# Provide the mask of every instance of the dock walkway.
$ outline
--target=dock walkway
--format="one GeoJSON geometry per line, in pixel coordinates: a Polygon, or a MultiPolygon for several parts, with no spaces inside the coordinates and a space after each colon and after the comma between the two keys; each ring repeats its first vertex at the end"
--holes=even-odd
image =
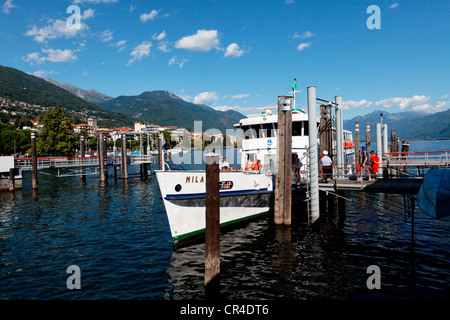
{"type": "Polygon", "coordinates": [[[383,178],[371,181],[369,180],[357,181],[347,178],[343,179],[337,179],[319,183],[319,191],[359,191],[381,193],[413,194],[418,193],[424,179],[422,178],[392,178],[394,179],[383,178]]]}

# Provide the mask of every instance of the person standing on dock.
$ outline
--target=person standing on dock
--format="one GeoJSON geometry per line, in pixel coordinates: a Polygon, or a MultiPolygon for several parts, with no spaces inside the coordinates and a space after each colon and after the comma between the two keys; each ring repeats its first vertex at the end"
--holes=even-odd
{"type": "Polygon", "coordinates": [[[363,178],[367,176],[368,178],[370,177],[370,173],[369,169],[370,161],[369,156],[366,150],[366,147],[364,146],[361,147],[362,153],[362,157],[361,170],[361,174],[363,178]]]}
{"type": "Polygon", "coordinates": [[[326,150],[323,151],[323,156],[321,159],[321,161],[323,169],[324,180],[327,180],[329,176],[331,179],[332,177],[332,161],[330,157],[328,155],[328,151],[326,150]]]}
{"type": "Polygon", "coordinates": [[[298,156],[298,154],[294,153],[293,157],[294,157],[293,163],[294,167],[294,174],[297,181],[298,182],[300,182],[301,179],[300,174],[300,168],[302,167],[302,163],[298,156]]]}
{"type": "Polygon", "coordinates": [[[379,179],[378,172],[379,165],[380,161],[378,156],[376,155],[374,150],[371,150],[370,152],[372,167],[372,173],[375,174],[377,180],[379,179]]]}

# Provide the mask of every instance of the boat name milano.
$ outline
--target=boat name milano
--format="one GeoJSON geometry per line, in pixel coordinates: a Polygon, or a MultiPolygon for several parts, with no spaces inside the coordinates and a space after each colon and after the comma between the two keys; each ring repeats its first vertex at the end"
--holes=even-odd
{"type": "Polygon", "coordinates": [[[198,177],[200,176],[186,176],[186,183],[204,183],[204,177],[202,176],[198,177]]]}

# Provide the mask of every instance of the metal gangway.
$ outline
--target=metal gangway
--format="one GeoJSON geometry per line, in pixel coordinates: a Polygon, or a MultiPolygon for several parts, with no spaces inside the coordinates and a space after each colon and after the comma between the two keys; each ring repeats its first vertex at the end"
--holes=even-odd
{"type": "Polygon", "coordinates": [[[432,151],[430,152],[407,152],[387,153],[383,153],[383,161],[385,167],[446,167],[450,167],[450,151],[432,151]]]}
{"type": "MultiPolygon", "coordinates": [[[[50,169],[56,169],[98,167],[99,165],[99,157],[96,156],[92,157],[51,157],[43,158],[41,157],[37,158],[37,170],[50,169]]],[[[128,155],[127,157],[130,165],[139,164],[148,164],[155,163],[155,155],[128,155]]],[[[21,169],[23,171],[32,171],[32,158],[21,158],[14,161],[15,168],[21,169]]],[[[107,156],[105,163],[107,166],[120,165],[122,164],[122,158],[119,156],[107,156]]]]}

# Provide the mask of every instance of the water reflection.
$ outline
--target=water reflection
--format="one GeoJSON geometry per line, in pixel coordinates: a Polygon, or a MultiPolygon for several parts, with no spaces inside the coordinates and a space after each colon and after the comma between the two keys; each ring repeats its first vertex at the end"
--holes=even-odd
{"type": "MultiPolygon", "coordinates": [[[[84,183],[78,177],[68,178],[40,175],[40,188],[34,192],[31,188],[31,178],[25,176],[22,191],[0,193],[0,299],[206,299],[204,287],[204,243],[198,242],[174,251],[167,219],[155,177],[145,180],[135,179],[108,179],[104,184],[94,177],[88,177],[84,183]],[[72,264],[80,266],[82,274],[82,291],[68,291],[65,285],[67,279],[66,268],[72,264]]],[[[411,219],[407,217],[401,196],[390,194],[347,193],[341,195],[351,200],[344,203],[334,198],[321,198],[321,218],[318,227],[310,228],[304,215],[304,202],[296,208],[292,228],[275,228],[271,214],[224,230],[221,236],[221,271],[220,292],[223,299],[438,299],[448,299],[450,286],[448,265],[450,249],[449,233],[450,219],[437,221],[425,216],[416,206],[414,247],[411,242],[411,219]],[[371,291],[366,288],[367,266],[377,264],[382,271],[382,290],[371,291]]]]}

